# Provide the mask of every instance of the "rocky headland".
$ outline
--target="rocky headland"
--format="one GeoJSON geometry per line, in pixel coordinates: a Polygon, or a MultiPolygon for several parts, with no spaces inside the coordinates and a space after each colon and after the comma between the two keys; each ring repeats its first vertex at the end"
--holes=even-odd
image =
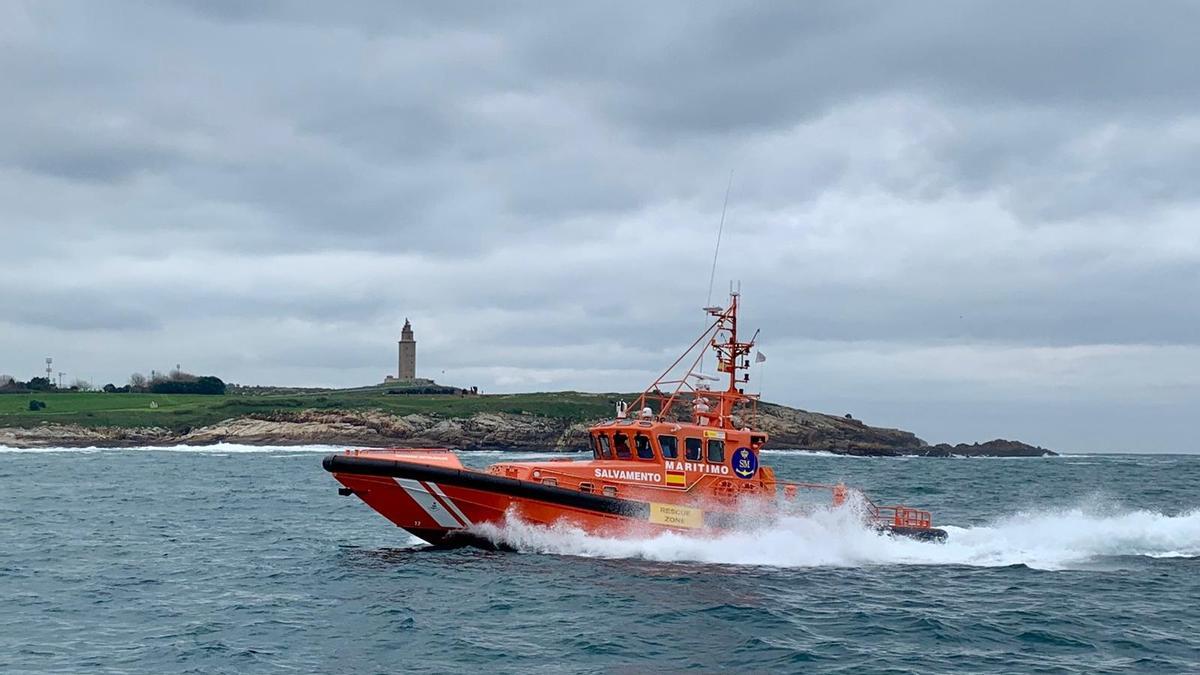
{"type": "MultiPolygon", "coordinates": [[[[540,415],[482,411],[466,417],[441,417],[429,414],[394,415],[377,411],[307,411],[254,413],[193,429],[87,427],[71,424],[45,424],[29,428],[0,428],[0,447],[133,447],[233,443],[253,445],[297,445],[314,444],[365,447],[448,447],[466,450],[551,450],[568,452],[587,449],[587,423],[540,415]]],[[[763,403],[755,426],[771,435],[770,447],[864,456],[977,456],[1032,457],[1055,455],[1051,451],[1015,441],[998,440],[968,445],[931,445],[907,431],[869,426],[858,420],[763,403]]]]}

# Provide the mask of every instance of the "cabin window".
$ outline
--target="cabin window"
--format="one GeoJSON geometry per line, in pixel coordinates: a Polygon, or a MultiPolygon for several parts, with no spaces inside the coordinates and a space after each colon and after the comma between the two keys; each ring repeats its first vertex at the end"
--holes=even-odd
{"type": "Polygon", "coordinates": [[[581,482],[579,485],[580,492],[587,493],[594,493],[594,484],[590,482],[581,482]]]}
{"type": "Polygon", "coordinates": [[[650,438],[641,434],[635,435],[635,446],[638,458],[646,460],[654,460],[654,454],[650,438]]]}
{"type": "Polygon", "coordinates": [[[608,436],[603,434],[595,436],[598,442],[600,457],[602,459],[612,459],[613,457],[608,436]]]}
{"type": "Polygon", "coordinates": [[[631,459],[631,451],[628,441],[628,437],[626,434],[617,432],[614,436],[614,444],[615,454],[617,459],[631,459]]]}
{"type": "Polygon", "coordinates": [[[678,459],[678,441],[676,437],[668,435],[661,435],[657,437],[662,455],[665,459],[678,459]]]}
{"type": "Polygon", "coordinates": [[[701,439],[695,438],[685,438],[685,459],[691,461],[700,461],[702,458],[702,443],[701,439]]]}
{"type": "Polygon", "coordinates": [[[709,439],[707,443],[707,461],[715,463],[724,463],[724,440],[709,439]]]}

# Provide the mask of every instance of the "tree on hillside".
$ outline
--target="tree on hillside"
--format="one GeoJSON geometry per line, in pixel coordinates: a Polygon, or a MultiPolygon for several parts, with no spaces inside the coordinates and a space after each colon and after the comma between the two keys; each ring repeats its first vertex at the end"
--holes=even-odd
{"type": "Polygon", "coordinates": [[[197,393],[216,395],[222,395],[226,393],[226,385],[221,379],[214,376],[203,376],[198,378],[195,382],[197,386],[197,393]]]}
{"type": "Polygon", "coordinates": [[[48,378],[42,377],[33,377],[28,382],[26,386],[28,389],[38,391],[46,391],[54,388],[53,383],[48,378]]]}
{"type": "Polygon", "coordinates": [[[226,391],[226,385],[221,379],[213,376],[206,376],[196,377],[192,380],[157,380],[151,384],[150,391],[157,393],[192,394],[223,395],[226,391]]]}
{"type": "Polygon", "coordinates": [[[148,380],[145,375],[135,372],[129,377],[129,387],[134,391],[142,391],[148,386],[148,380]]]}
{"type": "Polygon", "coordinates": [[[91,383],[80,378],[75,378],[71,385],[71,389],[84,392],[93,390],[91,383]]]}
{"type": "Polygon", "coordinates": [[[5,374],[0,374],[0,388],[9,386],[11,384],[16,380],[13,376],[5,374]]]}

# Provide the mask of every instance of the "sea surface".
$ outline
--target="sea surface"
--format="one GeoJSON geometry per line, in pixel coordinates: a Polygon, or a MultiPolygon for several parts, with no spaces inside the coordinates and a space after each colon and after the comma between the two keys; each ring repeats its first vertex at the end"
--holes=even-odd
{"type": "MultiPolygon", "coordinates": [[[[1030,459],[851,458],[778,451],[763,455],[783,478],[856,484],[881,502],[904,500],[930,509],[951,537],[942,545],[885,538],[859,526],[847,509],[819,510],[714,538],[669,535],[637,540],[598,539],[566,528],[542,530],[515,523],[498,534],[520,552],[431,551],[351,497],[341,497],[319,462],[329,448],[268,448],[225,445],[205,448],[82,450],[0,450],[0,672],[562,672],[737,671],[875,673],[1019,673],[1200,672],[1200,456],[1104,455],[1030,459]]],[[[466,455],[476,466],[498,460],[498,452],[466,455]]]]}

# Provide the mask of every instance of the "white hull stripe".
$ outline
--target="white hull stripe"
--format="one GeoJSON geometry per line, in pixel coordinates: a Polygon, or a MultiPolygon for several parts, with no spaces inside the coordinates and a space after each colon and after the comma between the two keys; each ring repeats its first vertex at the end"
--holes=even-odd
{"type": "Polygon", "coordinates": [[[421,483],[428,488],[447,506],[460,522],[464,526],[468,526],[473,523],[444,492],[436,483],[430,482],[421,483]]]}
{"type": "Polygon", "coordinates": [[[395,478],[396,481],[417,504],[441,527],[449,529],[461,529],[462,525],[453,514],[439,504],[436,497],[432,494],[419,482],[411,479],[395,478]]]}

